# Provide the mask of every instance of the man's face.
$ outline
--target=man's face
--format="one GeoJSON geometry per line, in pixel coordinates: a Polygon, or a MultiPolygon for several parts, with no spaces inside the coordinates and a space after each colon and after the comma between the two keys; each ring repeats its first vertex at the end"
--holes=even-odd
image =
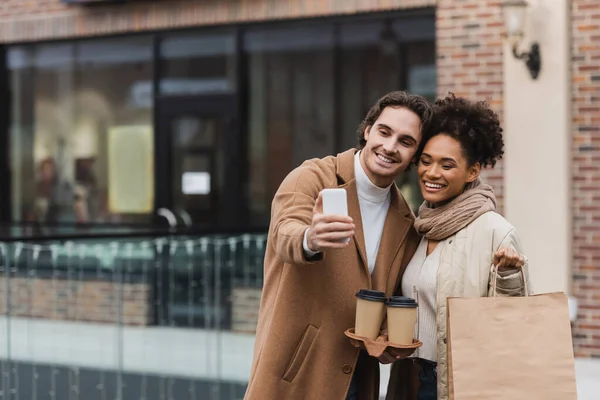
{"type": "Polygon", "coordinates": [[[397,108],[386,107],[372,126],[367,127],[364,133],[366,144],[361,153],[361,164],[367,175],[374,184],[380,187],[387,187],[404,171],[413,159],[421,139],[421,121],[417,114],[404,107],[397,108]]]}

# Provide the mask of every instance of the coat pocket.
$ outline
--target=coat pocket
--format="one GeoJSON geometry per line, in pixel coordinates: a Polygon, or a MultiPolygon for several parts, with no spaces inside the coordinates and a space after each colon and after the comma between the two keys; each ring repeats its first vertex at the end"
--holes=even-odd
{"type": "Polygon", "coordinates": [[[318,328],[312,325],[308,325],[308,326],[301,338],[300,341],[293,354],[284,373],[283,380],[291,383],[297,374],[303,363],[311,347],[318,332],[318,328]]]}

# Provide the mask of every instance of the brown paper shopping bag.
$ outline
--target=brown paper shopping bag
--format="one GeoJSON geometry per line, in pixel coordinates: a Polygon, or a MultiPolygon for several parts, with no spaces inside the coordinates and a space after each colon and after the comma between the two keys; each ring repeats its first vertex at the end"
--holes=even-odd
{"type": "Polygon", "coordinates": [[[461,400],[566,400],[577,399],[572,341],[567,298],[562,292],[529,296],[524,297],[448,298],[447,304],[448,379],[450,399],[461,400]]]}

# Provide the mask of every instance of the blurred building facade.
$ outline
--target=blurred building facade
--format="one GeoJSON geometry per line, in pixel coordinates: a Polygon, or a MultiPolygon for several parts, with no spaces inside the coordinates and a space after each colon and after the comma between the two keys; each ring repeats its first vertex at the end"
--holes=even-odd
{"type": "MultiPolygon", "coordinates": [[[[433,98],[451,92],[471,99],[485,99],[502,115],[506,138],[505,160],[485,175],[498,194],[501,210],[520,232],[531,264],[537,291],[565,291],[579,299],[579,313],[573,333],[578,356],[600,356],[600,205],[600,106],[600,2],[592,0],[529,0],[523,50],[533,41],[540,43],[542,66],[538,79],[532,79],[523,62],[515,58],[505,40],[501,2],[494,0],[288,0],[124,1],[114,5],[100,1],[4,0],[0,6],[0,41],[3,45],[0,87],[10,101],[1,106],[4,167],[0,211],[5,221],[116,223],[151,223],[162,215],[172,215],[178,223],[211,229],[256,230],[268,225],[270,201],[282,178],[304,159],[331,154],[356,145],[355,128],[370,104],[387,91],[403,89],[433,98]]],[[[413,174],[399,182],[414,208],[420,203],[413,174]]]]}

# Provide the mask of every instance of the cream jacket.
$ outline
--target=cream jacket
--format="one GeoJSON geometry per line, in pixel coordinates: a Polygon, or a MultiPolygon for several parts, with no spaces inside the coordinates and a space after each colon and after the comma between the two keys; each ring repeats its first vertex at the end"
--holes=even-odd
{"type": "MultiPolygon", "coordinates": [[[[443,241],[437,280],[437,333],[438,365],[437,369],[438,379],[438,400],[448,400],[448,382],[446,326],[447,297],[487,297],[491,292],[490,284],[492,280],[492,262],[494,253],[501,248],[514,248],[518,253],[523,254],[520,242],[514,227],[500,215],[495,212],[488,212],[479,217],[465,228],[443,241]]],[[[523,294],[523,284],[521,272],[513,270],[499,273],[497,284],[498,296],[518,296],[523,294]]],[[[398,384],[402,379],[398,375],[400,369],[393,365],[387,399],[400,399],[398,384]]],[[[523,272],[528,276],[528,268],[526,260],[523,272]]],[[[533,293],[529,284],[528,292],[533,293]]]]}

